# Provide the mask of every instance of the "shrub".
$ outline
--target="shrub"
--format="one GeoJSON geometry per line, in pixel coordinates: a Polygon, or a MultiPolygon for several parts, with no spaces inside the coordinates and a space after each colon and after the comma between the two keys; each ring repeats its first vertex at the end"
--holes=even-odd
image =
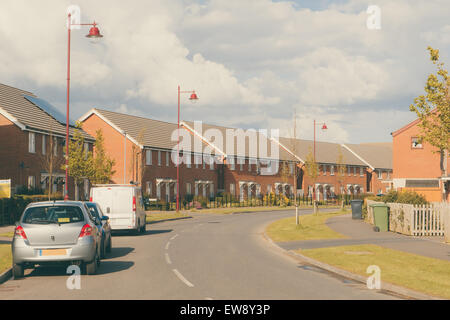
{"type": "Polygon", "coordinates": [[[386,203],[400,203],[418,205],[423,205],[428,203],[424,196],[421,195],[414,191],[408,191],[410,190],[400,192],[393,190],[392,190],[382,197],[382,201],[386,203]]]}

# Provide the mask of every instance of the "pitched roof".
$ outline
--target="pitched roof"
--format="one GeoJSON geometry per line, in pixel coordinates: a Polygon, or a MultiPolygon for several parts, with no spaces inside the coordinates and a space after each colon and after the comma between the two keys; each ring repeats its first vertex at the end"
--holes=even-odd
{"type": "Polygon", "coordinates": [[[294,157],[287,151],[282,148],[280,148],[278,144],[264,134],[256,130],[255,131],[227,127],[209,124],[201,123],[201,128],[197,130],[195,123],[191,121],[183,121],[183,126],[188,130],[200,135],[212,145],[216,147],[229,157],[236,156],[236,157],[245,158],[275,159],[280,160],[289,160],[293,161],[294,157]],[[215,141],[217,135],[222,136],[222,141],[215,141]],[[266,150],[260,149],[260,148],[264,143],[266,150]],[[214,138],[214,139],[208,135],[211,134],[214,138]],[[275,153],[272,155],[272,149],[275,153]],[[211,130],[216,130],[215,133],[211,130]],[[276,152],[278,148],[278,155],[276,152]]]}
{"type": "MultiPolygon", "coordinates": [[[[33,93],[9,86],[0,83],[0,113],[17,125],[23,130],[34,130],[47,133],[51,132],[56,135],[65,136],[66,134],[66,125],[56,120],[55,115],[49,114],[50,110],[46,111],[26,98],[24,97],[29,96],[33,98],[38,98],[33,93]]],[[[92,136],[81,130],[82,134],[84,138],[91,141],[95,140],[92,136]]],[[[75,129],[73,126],[69,126],[69,135],[72,136],[75,129]]]]}
{"type": "MultiPolygon", "coordinates": [[[[110,111],[102,109],[94,108],[84,115],[78,120],[83,121],[93,114],[96,114],[105,120],[117,130],[121,132],[125,132],[128,137],[130,137],[133,142],[143,147],[170,150],[175,147],[177,143],[176,138],[172,140],[172,134],[176,135],[177,124],[126,114],[110,111]]],[[[194,142],[196,142],[203,147],[202,142],[200,139],[194,136],[191,140],[191,146],[187,150],[194,151],[194,142]]],[[[180,134],[180,141],[182,140],[182,136],[180,134]]]]}
{"type": "Polygon", "coordinates": [[[374,169],[392,169],[392,143],[364,143],[360,144],[345,144],[344,146],[350,151],[351,151],[361,158],[368,166],[374,169]]]}
{"type": "MultiPolygon", "coordinates": [[[[328,142],[316,141],[316,162],[319,163],[332,164],[336,164],[339,156],[339,152],[341,152],[343,157],[343,164],[357,166],[366,166],[366,164],[348,150],[341,146],[341,144],[328,142]]],[[[289,149],[297,155],[304,163],[309,153],[314,151],[314,141],[309,140],[286,138],[280,137],[279,142],[285,147],[289,149]]]]}

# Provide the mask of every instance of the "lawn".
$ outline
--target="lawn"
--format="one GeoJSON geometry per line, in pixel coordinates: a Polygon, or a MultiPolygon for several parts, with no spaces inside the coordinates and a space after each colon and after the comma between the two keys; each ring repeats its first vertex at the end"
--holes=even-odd
{"type": "Polygon", "coordinates": [[[281,219],[270,224],[266,229],[266,233],[274,242],[280,242],[302,240],[333,239],[346,238],[348,237],[336,232],[327,226],[325,223],[328,219],[336,216],[346,214],[346,212],[319,213],[315,214],[303,215],[299,217],[300,225],[296,225],[295,220],[295,216],[281,219]]]}
{"type": "Polygon", "coordinates": [[[12,263],[12,259],[11,246],[10,244],[0,244],[0,274],[2,273],[11,267],[12,263]]]}
{"type": "Polygon", "coordinates": [[[413,254],[369,244],[370,245],[361,245],[330,247],[326,248],[298,250],[298,253],[351,272],[365,276],[370,276],[366,272],[368,266],[373,265],[377,265],[381,271],[381,281],[401,286],[433,295],[449,299],[450,297],[450,262],[446,261],[413,254]]]}
{"type": "Polygon", "coordinates": [[[189,215],[185,213],[169,212],[162,212],[148,213],[147,211],[146,222],[148,223],[152,223],[165,220],[170,220],[184,218],[190,217],[189,215]]]}

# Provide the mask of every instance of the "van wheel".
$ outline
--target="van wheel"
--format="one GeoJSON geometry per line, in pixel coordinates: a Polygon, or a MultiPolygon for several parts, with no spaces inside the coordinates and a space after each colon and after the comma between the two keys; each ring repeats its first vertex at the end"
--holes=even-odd
{"type": "Polygon", "coordinates": [[[19,264],[13,264],[12,271],[14,281],[24,277],[24,270],[23,265],[19,264]]]}

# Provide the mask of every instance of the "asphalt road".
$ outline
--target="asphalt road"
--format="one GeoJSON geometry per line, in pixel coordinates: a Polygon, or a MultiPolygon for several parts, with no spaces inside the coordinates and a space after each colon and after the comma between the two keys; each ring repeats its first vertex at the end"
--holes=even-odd
{"type": "Polygon", "coordinates": [[[134,236],[126,234],[113,236],[113,251],[101,264],[98,274],[93,276],[81,276],[81,289],[68,290],[66,284],[69,276],[63,268],[40,268],[26,271],[25,279],[8,281],[0,286],[0,299],[199,299],[219,299],[223,300],[234,299],[389,299],[396,298],[384,293],[367,289],[365,285],[343,279],[318,269],[304,265],[283,253],[262,237],[264,226],[271,221],[294,214],[293,211],[248,213],[228,215],[197,215],[193,218],[159,223],[148,225],[146,235],[134,236]]]}

